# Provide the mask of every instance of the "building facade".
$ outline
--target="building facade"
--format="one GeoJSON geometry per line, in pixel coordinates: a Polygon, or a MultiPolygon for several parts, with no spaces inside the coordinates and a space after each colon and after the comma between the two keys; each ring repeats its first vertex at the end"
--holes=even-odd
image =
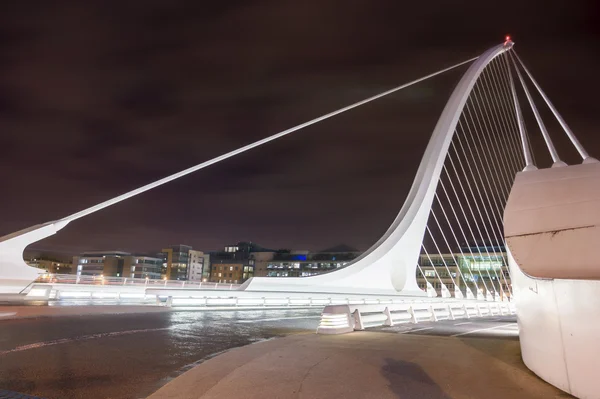
{"type": "Polygon", "coordinates": [[[47,273],[58,274],[72,274],[73,270],[72,263],[64,262],[52,259],[43,259],[36,258],[24,261],[30,266],[45,270],[47,273]]]}
{"type": "Polygon", "coordinates": [[[189,259],[188,272],[187,279],[194,281],[209,281],[210,275],[210,254],[206,253],[202,251],[190,250],[189,253],[189,259]]]}
{"type": "Polygon", "coordinates": [[[80,276],[101,276],[122,277],[125,259],[126,256],[130,256],[130,253],[119,251],[90,251],[74,257],[72,264],[76,274],[80,276]]]}
{"type": "Polygon", "coordinates": [[[162,252],[165,256],[164,269],[164,278],[171,280],[188,280],[188,272],[190,260],[190,252],[193,248],[191,246],[179,244],[181,245],[176,245],[163,249],[162,252]]]}
{"type": "Polygon", "coordinates": [[[124,264],[122,276],[125,277],[154,279],[161,279],[163,260],[162,258],[139,255],[124,256],[124,264]]]}
{"type": "Polygon", "coordinates": [[[338,269],[343,267],[360,255],[360,252],[350,249],[346,249],[342,251],[328,250],[317,252],[310,252],[305,250],[291,251],[280,250],[272,253],[271,259],[263,259],[257,260],[255,275],[262,277],[305,277],[317,275],[338,269]]]}
{"type": "Polygon", "coordinates": [[[133,255],[129,253],[120,251],[95,251],[84,253],[78,256],[73,257],[72,268],[78,276],[84,276],[124,277],[137,278],[160,279],[163,261],[162,258],[139,255],[133,255]]]}
{"type": "Polygon", "coordinates": [[[436,254],[421,254],[419,258],[419,268],[417,268],[417,283],[421,289],[427,290],[427,283],[431,284],[438,294],[442,294],[442,282],[452,294],[456,286],[464,295],[468,286],[476,296],[476,287],[484,292],[491,291],[502,295],[503,292],[508,293],[512,289],[505,248],[491,247],[464,247],[458,253],[436,254]]]}
{"type": "Polygon", "coordinates": [[[214,282],[240,284],[255,275],[255,265],[256,259],[270,258],[274,251],[263,248],[250,242],[240,242],[239,244],[226,246],[223,251],[213,252],[210,259],[210,274],[209,281],[214,282]]]}

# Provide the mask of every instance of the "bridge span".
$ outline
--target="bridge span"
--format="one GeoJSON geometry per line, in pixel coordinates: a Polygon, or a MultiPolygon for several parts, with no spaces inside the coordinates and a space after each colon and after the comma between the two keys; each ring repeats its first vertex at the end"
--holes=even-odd
{"type": "MultiPolygon", "coordinates": [[[[600,327],[600,285],[595,245],[600,238],[600,164],[586,150],[517,54],[513,43],[509,39],[476,57],[304,123],[58,220],[40,224],[0,238],[0,282],[5,293],[27,293],[31,297],[59,299],[83,291],[93,300],[109,292],[120,300],[125,289],[136,291],[143,297],[166,298],[167,304],[204,298],[204,304],[221,297],[238,305],[241,297],[261,300],[264,307],[269,298],[298,298],[302,301],[317,301],[323,306],[339,301],[357,306],[343,317],[361,318],[361,306],[371,306],[367,300],[411,303],[471,301],[479,306],[505,302],[515,306],[521,339],[520,343],[525,364],[540,377],[563,390],[579,397],[598,397],[595,370],[600,369],[600,342],[597,338],[600,327]],[[22,254],[27,245],[56,233],[75,220],[161,185],[324,120],[465,64],[470,64],[451,95],[434,129],[407,197],[397,216],[383,236],[360,257],[341,269],[317,276],[301,278],[252,278],[236,289],[207,291],[199,288],[174,287],[164,291],[158,288],[97,285],[86,287],[34,282],[40,272],[24,264],[22,254]],[[562,159],[530,90],[530,85],[535,89],[580,157],[580,163],[570,166],[562,159]],[[548,167],[538,164],[529,138],[532,130],[539,130],[552,163],[548,167]],[[463,264],[461,259],[486,259],[490,265],[463,264]],[[506,248],[507,257],[495,257],[493,248],[506,248]],[[483,242],[484,246],[463,245],[483,242]]],[[[382,311],[391,320],[391,306],[382,311]]]]}

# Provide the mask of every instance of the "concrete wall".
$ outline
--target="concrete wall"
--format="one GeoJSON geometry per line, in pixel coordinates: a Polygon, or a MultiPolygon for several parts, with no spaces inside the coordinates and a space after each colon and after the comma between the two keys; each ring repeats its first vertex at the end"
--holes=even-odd
{"type": "Polygon", "coordinates": [[[597,375],[600,368],[600,281],[597,277],[600,270],[600,258],[598,254],[600,215],[600,164],[589,164],[518,173],[505,210],[505,234],[509,250],[509,260],[515,297],[523,362],[534,372],[544,380],[579,398],[600,398],[600,380],[597,375]]]}
{"type": "Polygon", "coordinates": [[[546,381],[579,398],[600,398],[600,380],[597,375],[600,368],[600,281],[556,279],[537,279],[526,276],[516,264],[513,258],[509,256],[509,262],[512,274],[522,355],[523,360],[527,367],[546,381]]]}

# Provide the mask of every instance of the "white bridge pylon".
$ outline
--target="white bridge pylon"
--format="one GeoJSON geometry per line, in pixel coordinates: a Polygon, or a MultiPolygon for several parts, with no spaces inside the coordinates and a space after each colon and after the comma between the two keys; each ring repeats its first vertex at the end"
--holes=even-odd
{"type": "Polygon", "coordinates": [[[368,293],[395,294],[418,296],[428,295],[418,287],[416,279],[416,268],[434,196],[448,149],[464,106],[479,76],[489,63],[497,57],[512,48],[513,43],[508,41],[486,51],[471,65],[454,90],[437,123],[420,164],[415,178],[404,204],[392,224],[381,238],[359,258],[342,269],[325,274],[297,279],[265,277],[254,277],[241,286],[247,290],[268,291],[274,290],[287,291],[368,293]]]}
{"type": "Polygon", "coordinates": [[[458,122],[471,92],[483,70],[496,58],[512,48],[513,42],[507,41],[488,50],[479,57],[468,60],[348,106],[212,159],[56,221],[34,226],[0,238],[0,292],[19,292],[38,277],[41,271],[25,264],[22,255],[27,246],[54,234],[71,222],[161,185],[311,125],[382,97],[475,60],[455,88],[438,121],[428,145],[407,198],[395,220],[383,236],[363,255],[342,269],[318,276],[298,278],[255,277],[246,282],[241,289],[257,291],[357,293],[393,295],[427,295],[416,285],[416,268],[432,204],[444,162],[458,122]]]}

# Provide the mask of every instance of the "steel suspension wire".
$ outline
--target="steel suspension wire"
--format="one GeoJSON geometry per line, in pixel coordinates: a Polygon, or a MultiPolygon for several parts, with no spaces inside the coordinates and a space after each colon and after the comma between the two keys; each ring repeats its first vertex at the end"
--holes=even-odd
{"type": "MultiPolygon", "coordinates": [[[[456,147],[452,143],[452,147],[455,153],[464,176],[466,177],[465,181],[473,197],[473,202],[477,210],[482,227],[486,234],[489,243],[493,245],[490,235],[478,202],[467,175],[456,147]]],[[[488,249],[487,245],[485,245],[486,241],[480,227],[477,223],[476,227],[480,235],[481,240],[484,244],[484,248],[491,263],[491,255],[488,249]]],[[[478,185],[474,184],[480,201],[483,203],[483,196],[481,195],[481,191],[478,185]]],[[[472,179],[475,181],[475,176],[471,168],[471,164],[467,162],[467,166],[472,179]]],[[[484,212],[489,222],[492,223],[487,209],[484,205],[484,212]]],[[[501,282],[495,269],[492,269],[498,281],[501,282]]],[[[504,297],[504,291],[502,285],[500,285],[500,291],[504,297]]],[[[477,219],[474,216],[475,224],[477,219]]]]}
{"type": "MultiPolygon", "coordinates": [[[[510,166],[508,160],[503,154],[504,152],[494,137],[499,135],[486,125],[486,118],[489,119],[485,113],[481,103],[478,99],[478,88],[476,83],[472,97],[470,97],[467,103],[470,101],[471,107],[467,106],[466,110],[474,130],[480,132],[479,136],[486,135],[486,141],[489,140],[495,153],[494,159],[496,160],[499,166],[498,171],[498,175],[502,175],[504,184],[503,189],[503,193],[507,199],[511,184],[510,173],[510,166]]],[[[471,129],[467,122],[470,131],[471,129]]]]}
{"type": "MultiPolygon", "coordinates": [[[[486,172],[481,173],[478,167],[477,169],[479,178],[482,183],[482,186],[485,186],[483,177],[485,177],[485,182],[490,189],[489,193],[484,190],[490,208],[492,211],[492,219],[494,223],[489,226],[494,234],[497,245],[500,249],[500,243],[503,243],[505,248],[506,246],[503,236],[502,205],[498,203],[498,198],[500,198],[497,186],[493,186],[486,172]],[[495,224],[497,230],[493,229],[495,224]],[[496,196],[493,195],[495,190],[496,196]],[[500,240],[497,236],[500,235],[500,240]],[[491,196],[492,200],[489,200],[491,196]],[[494,215],[494,210],[496,211],[494,215]]],[[[476,145],[475,147],[475,151],[483,169],[483,165],[482,158],[476,145]]],[[[468,140],[466,140],[467,148],[470,154],[472,151],[468,140]]],[[[458,140],[464,153],[465,149],[462,146],[462,141],[458,140]]],[[[489,163],[487,162],[487,158],[484,157],[489,170],[489,163]]],[[[504,277],[505,282],[508,287],[508,283],[504,277]]],[[[463,133],[464,135],[464,128],[463,133]]]]}
{"type": "Polygon", "coordinates": [[[501,101],[503,111],[507,120],[515,133],[515,135],[510,137],[514,145],[518,150],[518,125],[516,115],[512,112],[511,99],[509,85],[509,78],[508,74],[504,73],[504,66],[506,62],[507,56],[503,55],[502,57],[491,64],[490,73],[491,79],[495,84],[500,95],[500,103],[501,101]]]}
{"type": "MultiPolygon", "coordinates": [[[[436,191],[434,196],[443,214],[461,255],[465,262],[467,258],[464,253],[461,245],[457,237],[450,221],[446,213],[442,203],[439,198],[436,191]]],[[[449,250],[452,254],[453,259],[459,267],[459,271],[467,288],[468,288],[467,281],[464,276],[462,271],[460,267],[460,263],[454,256],[452,252],[451,246],[446,239],[444,234],[444,239],[449,250]]],[[[479,292],[478,291],[478,287],[475,281],[471,270],[470,272],[470,281],[474,284],[475,288],[475,293],[479,292]]],[[[432,214],[440,230],[442,229],[432,208],[432,214]]],[[[450,204],[455,217],[458,222],[458,218],[453,209],[452,204],[450,204]]],[[[469,249],[472,258],[474,258],[473,252],[469,249]]],[[[466,242],[466,237],[463,231],[463,236],[466,242]]],[[[440,183],[443,189],[443,183],[441,180],[440,183]]],[[[443,191],[445,192],[445,188],[443,191]]]]}
{"type": "MultiPolygon", "coordinates": [[[[494,160],[497,167],[493,168],[496,175],[496,179],[501,187],[501,191],[505,201],[508,197],[510,189],[510,184],[509,173],[505,164],[501,163],[503,158],[496,146],[487,142],[487,136],[486,139],[486,143],[489,150],[490,158],[494,160]]],[[[465,109],[467,115],[475,129],[476,128],[474,119],[469,106],[469,101],[473,101],[468,99],[465,109]]],[[[478,135],[472,133],[471,127],[467,122],[467,129],[472,136],[481,137],[478,135]]],[[[480,132],[486,131],[478,122],[480,132]]]]}
{"type": "Polygon", "coordinates": [[[59,220],[69,222],[85,216],[132,197],[189,174],[267,143],[337,115],[368,103],[413,85],[451,70],[473,61],[479,57],[475,57],[399,86],[342,108],[280,132],[219,156],[163,178],[151,183],[125,193],[106,201],[70,215],[59,220]]]}
{"type": "MultiPolygon", "coordinates": [[[[519,117],[523,115],[522,114],[519,107],[519,114],[518,116],[514,107],[516,106],[512,95],[511,84],[512,86],[512,76],[509,69],[508,71],[504,68],[507,64],[507,55],[503,55],[502,59],[492,65],[492,70],[491,70],[494,81],[507,82],[503,85],[499,84],[502,94],[500,98],[503,105],[503,109],[507,115],[507,119],[511,122],[515,133],[512,137],[516,154],[519,154],[520,130],[522,125],[526,134],[527,132],[519,117]]],[[[524,163],[523,168],[527,163],[523,153],[522,163],[524,163]]]]}
{"type": "Polygon", "coordinates": [[[433,287],[429,281],[428,281],[427,277],[423,271],[418,261],[417,263],[417,267],[422,276],[425,281],[426,291],[428,295],[429,293],[429,288],[430,286],[433,287]]]}
{"type": "MultiPolygon", "coordinates": [[[[480,237],[480,242],[485,243],[483,239],[483,235],[477,223],[477,219],[469,201],[465,190],[460,179],[459,175],[451,155],[450,150],[447,156],[453,169],[461,190],[470,213],[480,237]]],[[[482,259],[486,258],[482,254],[480,247],[476,245],[477,241],[474,233],[470,223],[468,217],[465,217],[465,221],[467,222],[467,226],[471,234],[474,243],[481,258],[482,259]]],[[[489,270],[485,269],[493,288],[495,288],[492,282],[493,280],[489,272],[489,270]]],[[[474,194],[471,188],[468,179],[465,180],[470,189],[473,198],[474,198],[474,194]]],[[[463,175],[466,179],[466,174],[463,168],[463,175]]],[[[451,177],[449,179],[452,186],[453,186],[451,177]]],[[[462,206],[460,200],[458,202],[462,209],[462,206]]]]}
{"type": "Polygon", "coordinates": [[[437,251],[448,274],[453,284],[455,289],[459,288],[458,287],[446,262],[443,255],[438,246],[433,235],[430,230],[429,226],[426,225],[426,230],[431,238],[437,251]]]}
{"type": "MultiPolygon", "coordinates": [[[[503,86],[503,81],[498,82],[494,77],[494,68],[498,61],[499,60],[494,60],[486,70],[483,77],[484,85],[488,87],[488,91],[494,91],[495,94],[492,99],[496,106],[496,111],[506,135],[503,138],[508,148],[515,149],[515,142],[510,134],[514,127],[514,121],[510,117],[511,113],[506,111],[506,104],[501,94],[503,86]]],[[[513,152],[512,154],[517,165],[519,164],[519,160],[518,153],[513,152]]]]}
{"type": "MultiPolygon", "coordinates": [[[[483,169],[484,169],[483,159],[485,159],[485,164],[490,172],[493,173],[495,168],[489,162],[490,159],[500,162],[502,157],[497,155],[493,157],[491,149],[495,149],[505,144],[498,141],[494,143],[489,134],[474,135],[467,124],[469,135],[474,144],[474,147],[483,169]],[[481,148],[483,153],[485,147],[489,153],[489,157],[483,156],[480,155],[478,148],[481,148]],[[476,136],[479,143],[479,147],[475,142],[474,136],[475,138],[476,136]],[[488,142],[488,137],[492,143],[488,142]],[[484,140],[486,145],[483,145],[484,140]]],[[[514,170],[508,165],[503,165],[503,177],[506,184],[503,191],[503,199],[505,204],[512,185],[513,179],[514,170]]],[[[484,174],[491,191],[494,191],[495,186],[492,185],[486,173],[484,174]]],[[[506,130],[502,132],[497,129],[501,136],[506,135],[506,130]]],[[[462,132],[466,135],[464,127],[461,126],[462,132]]],[[[513,162],[513,169],[519,168],[513,162]]],[[[490,123],[496,120],[492,116],[490,123]]],[[[497,206],[496,198],[494,196],[494,202],[497,206]]],[[[501,118],[499,114],[494,115],[501,118]]],[[[471,152],[470,145],[469,146],[469,152],[471,152]]],[[[478,169],[478,173],[481,174],[479,171],[478,169]]]]}
{"type": "MultiPolygon", "coordinates": [[[[450,254],[457,268],[458,274],[464,283],[466,288],[468,289],[467,281],[464,276],[460,267],[460,263],[456,258],[449,243],[437,218],[432,207],[431,211],[431,215],[441,233],[445,243],[448,249],[449,254],[450,254]]],[[[438,252],[441,252],[438,246],[430,232],[428,226],[427,229],[430,234],[438,252]]],[[[458,289],[458,285],[454,281],[456,289],[458,289]]],[[[447,269],[449,268],[444,261],[447,269]]],[[[451,272],[448,270],[449,274],[451,272]]]]}
{"type": "MultiPolygon", "coordinates": [[[[479,146],[475,143],[472,133],[469,128],[471,139],[474,144],[475,151],[481,165],[480,170],[478,163],[474,162],[478,177],[482,187],[489,187],[489,191],[485,189],[483,191],[486,197],[490,211],[488,213],[488,208],[484,203],[483,205],[492,235],[491,236],[484,222],[484,229],[492,246],[493,244],[492,237],[493,235],[497,248],[502,248],[501,242],[505,248],[506,246],[502,232],[503,232],[502,221],[502,213],[499,208],[497,200],[493,192],[495,187],[491,183],[487,173],[480,173],[482,169],[485,170],[483,159],[485,159],[488,170],[493,171],[493,169],[489,163],[487,157],[482,157],[478,149],[479,146]],[[500,223],[498,222],[498,218],[500,218],[500,223]]],[[[480,90],[476,93],[475,98],[479,104],[478,105],[482,103],[488,105],[479,107],[480,111],[486,114],[486,117],[489,122],[490,126],[494,125],[492,121],[496,122],[496,131],[500,137],[510,134],[505,129],[502,131],[498,128],[497,123],[498,116],[501,120],[502,118],[499,113],[490,112],[490,109],[493,109],[490,102],[487,98],[488,96],[496,94],[488,90],[486,95],[486,90],[480,90]],[[476,97],[478,93],[479,98],[476,97]]],[[[508,166],[509,176],[509,191],[518,166],[515,159],[513,157],[513,162],[508,166]]],[[[507,289],[510,294],[510,286],[506,280],[506,277],[502,270],[503,267],[509,268],[504,259],[504,257],[501,257],[501,267],[500,271],[503,277],[498,281],[502,284],[502,278],[507,289]]],[[[505,152],[511,153],[511,147],[507,145],[505,140],[502,144],[500,139],[491,145],[495,148],[496,147],[506,146],[507,151],[505,152]]],[[[487,142],[486,136],[489,136],[489,134],[476,135],[483,152],[484,147],[480,136],[482,135],[487,142]]],[[[467,153],[459,136],[458,141],[464,153],[467,153]]],[[[468,139],[466,142],[469,153],[472,153],[471,146],[468,139]]],[[[479,188],[479,183],[476,182],[474,187],[479,188]]],[[[504,199],[504,203],[506,203],[506,196],[504,199]]],[[[461,125],[464,134],[465,130],[461,125]]],[[[478,189],[479,196],[481,194],[478,189]]],[[[495,268],[494,272],[497,276],[495,268]]]]}
{"type": "Polygon", "coordinates": [[[506,170],[509,171],[514,167],[514,159],[511,159],[510,155],[507,155],[508,149],[501,141],[503,134],[498,127],[497,124],[491,123],[494,119],[489,108],[489,104],[484,101],[485,97],[485,92],[482,87],[482,81],[485,70],[480,79],[475,86],[473,92],[472,101],[476,106],[475,108],[477,109],[482,117],[483,123],[483,131],[487,132],[492,138],[494,145],[502,155],[502,159],[506,160],[506,170]]]}
{"type": "Polygon", "coordinates": [[[525,128],[525,124],[522,115],[511,71],[509,68],[508,72],[513,103],[515,110],[515,116],[517,120],[521,141],[521,146],[525,160],[525,167],[533,167],[535,166],[530,145],[525,128]]]}
{"type": "Polygon", "coordinates": [[[511,177],[511,184],[514,179],[514,173],[520,169],[520,160],[518,156],[518,152],[515,151],[515,143],[512,139],[513,135],[510,133],[514,130],[507,124],[506,120],[508,117],[501,106],[499,98],[500,96],[499,88],[492,83],[488,76],[492,72],[487,68],[482,74],[482,91],[494,94],[485,98],[488,108],[492,108],[492,119],[497,123],[497,131],[502,133],[500,136],[500,140],[505,148],[512,162],[511,163],[513,167],[511,177]]]}
{"type": "MultiPolygon", "coordinates": [[[[510,97],[505,95],[508,93],[509,82],[507,77],[501,76],[496,77],[496,68],[498,64],[494,62],[491,66],[489,73],[490,80],[493,84],[495,90],[497,101],[502,112],[503,117],[501,120],[506,123],[507,133],[506,140],[509,144],[512,150],[512,154],[515,160],[516,166],[515,172],[518,170],[522,169],[523,158],[520,156],[518,134],[519,132],[517,120],[511,106],[510,97]]],[[[502,60],[498,60],[500,63],[502,60]]]]}
{"type": "MultiPolygon", "coordinates": [[[[511,186],[517,172],[520,171],[525,160],[520,155],[519,136],[520,126],[516,129],[512,128],[517,120],[517,111],[509,105],[511,103],[508,97],[503,95],[503,93],[508,93],[510,82],[509,80],[510,76],[506,75],[502,78],[494,76],[496,72],[496,65],[494,61],[488,73],[493,79],[487,79],[488,74],[484,72],[484,82],[492,81],[495,91],[488,91],[494,100],[498,98],[501,105],[502,115],[499,113],[495,114],[501,121],[505,118],[512,122],[507,127],[508,148],[511,148],[510,144],[512,143],[512,149],[509,153],[513,155],[513,159],[516,160],[510,177],[511,186]]],[[[495,221],[497,230],[491,225],[491,229],[494,233],[498,246],[501,241],[506,249],[503,231],[503,223],[502,212],[505,202],[499,206],[495,200],[496,216],[495,221]]],[[[505,258],[501,257],[503,266],[507,271],[510,277],[510,269],[505,258]]],[[[503,273],[503,277],[508,289],[510,288],[507,282],[505,273],[503,273]]],[[[505,57],[497,62],[506,62],[505,57]]]]}
{"type": "Polygon", "coordinates": [[[514,114],[511,109],[510,102],[507,103],[505,94],[506,84],[506,80],[498,72],[496,63],[490,65],[490,68],[488,72],[489,78],[495,91],[494,99],[497,100],[498,106],[501,111],[502,115],[501,119],[505,125],[506,129],[506,134],[505,138],[506,148],[513,161],[513,166],[510,171],[511,173],[511,185],[517,171],[522,169],[521,165],[523,161],[520,156],[519,150],[518,140],[515,136],[519,133],[518,126],[514,118],[514,114]]]}
{"type": "MultiPolygon", "coordinates": [[[[444,184],[442,176],[440,178],[439,184],[443,191],[458,225],[460,231],[471,256],[471,259],[475,260],[476,258],[470,245],[468,245],[469,240],[466,235],[452,202],[444,184]]],[[[456,198],[462,214],[466,221],[467,217],[461,202],[448,172],[444,164],[443,169],[452,189],[455,198],[456,198]]],[[[478,267],[477,272],[487,293],[489,290],[480,269],[478,267]]],[[[475,284],[477,290],[476,295],[479,293],[479,286],[476,281],[475,284]]],[[[462,248],[455,234],[454,237],[459,247],[462,248]]],[[[468,224],[472,239],[474,239],[474,235],[468,224]]],[[[461,249],[460,251],[464,259],[466,259],[461,249]]],[[[472,269],[469,269],[472,277],[472,269]]],[[[451,229],[453,235],[455,230],[451,229]]],[[[448,218],[444,210],[444,212],[448,221],[448,218]]],[[[438,202],[441,203],[438,196],[438,202]]],[[[482,257],[481,251],[479,252],[481,257],[482,257]]],[[[443,211],[443,206],[441,206],[441,207],[443,211]]],[[[435,196],[437,197],[437,192],[435,196]]],[[[450,225],[449,220],[448,223],[450,225]]]]}
{"type": "MultiPolygon", "coordinates": [[[[489,222],[489,226],[493,233],[496,243],[497,248],[501,248],[500,242],[504,243],[504,239],[498,240],[498,232],[502,235],[502,228],[498,225],[498,221],[494,215],[490,216],[488,212],[488,208],[483,203],[484,210],[489,222]],[[499,231],[494,230],[494,223],[499,231]]],[[[482,176],[481,172],[477,166],[477,162],[473,162],[482,187],[486,187],[486,183],[490,188],[490,192],[483,190],[485,194],[490,210],[493,211],[494,207],[492,206],[492,202],[489,194],[493,191],[492,186],[487,175],[484,172],[485,180],[482,176]]],[[[484,221],[484,227],[490,243],[493,247],[493,243],[486,226],[484,221]]],[[[465,149],[459,136],[457,136],[458,140],[457,140],[463,152],[466,153],[465,149]]],[[[477,157],[483,165],[481,161],[481,157],[478,150],[475,146],[475,150],[477,157]]],[[[494,202],[495,208],[498,212],[498,214],[501,214],[498,208],[497,202],[494,197],[494,202]]],[[[502,274],[507,288],[509,285],[503,273],[502,274]]],[[[467,139],[466,141],[469,152],[471,152],[470,144],[469,144],[467,139]]],[[[476,187],[479,187],[476,181],[475,183],[476,187]]],[[[504,262],[501,262],[503,266],[504,266],[504,262]]]]}
{"type": "MultiPolygon", "coordinates": [[[[537,165],[536,156],[535,158],[535,153],[533,149],[530,136],[526,126],[523,114],[519,105],[519,113],[521,120],[520,119],[521,124],[526,136],[530,153],[533,160],[533,165],[537,165]]],[[[512,77],[510,61],[508,56],[503,56],[503,64],[498,68],[502,71],[512,80],[512,77]]],[[[516,91],[516,86],[513,78],[513,87],[515,87],[515,99],[512,100],[517,102],[517,106],[519,103],[518,98],[516,91]]],[[[513,94],[511,90],[509,96],[513,94]]],[[[516,119],[516,113],[515,116],[516,119]]]]}
{"type": "MultiPolygon", "coordinates": [[[[515,170],[512,171],[511,184],[515,174],[522,169],[522,163],[528,164],[525,156],[520,157],[521,152],[519,143],[521,130],[525,135],[525,131],[522,127],[522,122],[519,117],[518,101],[510,101],[509,97],[502,94],[508,93],[515,100],[509,88],[511,84],[511,78],[510,74],[505,74],[503,78],[494,76],[498,71],[492,67],[490,74],[493,78],[494,86],[496,90],[493,94],[494,98],[498,97],[502,106],[503,113],[506,118],[507,112],[511,117],[507,117],[508,121],[513,121],[512,125],[517,124],[517,129],[512,129],[509,127],[509,132],[512,130],[515,132],[512,136],[509,133],[510,140],[513,144],[514,152],[518,161],[515,170]],[[500,84],[496,83],[500,80],[500,84]]],[[[499,207],[496,203],[496,210],[500,223],[496,226],[498,230],[496,236],[497,242],[502,242],[506,249],[506,244],[503,233],[503,225],[502,212],[503,206],[499,207]]],[[[510,277],[510,269],[505,258],[502,256],[503,266],[510,277]]],[[[504,58],[498,61],[506,63],[506,59],[504,58]]],[[[505,274],[503,273],[505,283],[507,283],[505,274]]]]}
{"type": "MultiPolygon", "coordinates": [[[[478,168],[476,168],[486,195],[491,209],[492,207],[492,202],[490,199],[490,195],[493,199],[494,207],[498,212],[497,216],[501,214],[499,210],[498,199],[500,196],[497,186],[493,185],[490,180],[487,174],[485,173],[482,174],[478,168]],[[482,176],[486,177],[485,178],[485,184],[482,176]],[[489,191],[487,191],[487,187],[489,187],[489,191]],[[495,191],[496,196],[493,195],[495,191]]],[[[481,164],[483,169],[483,163],[482,159],[485,159],[488,166],[488,170],[493,173],[493,168],[491,168],[488,161],[488,157],[485,157],[485,153],[483,157],[482,157],[476,144],[475,147],[475,153],[481,164]]],[[[467,145],[467,149],[469,153],[473,153],[470,145],[468,140],[465,140],[467,145]]],[[[462,141],[458,136],[458,141],[464,154],[466,151],[462,145],[462,141]]],[[[469,131],[470,138],[474,142],[473,134],[469,131]]],[[[461,125],[462,133],[466,136],[464,128],[461,125]]],[[[493,221],[498,224],[495,216],[493,221]]],[[[478,137],[479,141],[481,139],[478,137]]]]}
{"type": "Polygon", "coordinates": [[[516,58],[522,67],[539,93],[546,103],[572,143],[584,161],[589,158],[591,158],[585,149],[581,144],[570,128],[556,109],[550,100],[546,95],[537,82],[533,77],[520,58],[517,53],[513,49],[515,58],[516,58]]]}
{"type": "Polygon", "coordinates": [[[565,164],[561,160],[556,149],[552,140],[540,115],[531,95],[514,59],[511,53],[511,60],[515,69],[517,75],[524,91],[533,113],[543,137],[549,152],[555,165],[558,166],[564,166],[565,164]]]}
{"type": "Polygon", "coordinates": [[[456,297],[463,294],[462,281],[468,297],[472,283],[478,296],[485,290],[487,299],[512,298],[512,289],[508,279],[511,273],[504,253],[506,246],[504,235],[503,212],[517,172],[521,171],[527,161],[521,151],[521,132],[526,133],[520,122],[517,107],[512,95],[509,71],[505,72],[503,66],[506,62],[506,55],[502,55],[485,66],[465,101],[446,154],[426,227],[422,249],[442,287],[446,287],[434,261],[433,251],[428,250],[425,241],[431,242],[440,259],[439,266],[445,268],[444,275],[448,274],[448,279],[454,286],[456,297]],[[441,220],[436,213],[436,205],[441,211],[441,220]],[[451,270],[450,263],[456,265],[456,273],[451,270]],[[466,243],[467,251],[463,250],[461,239],[466,243]]]}
{"type": "MultiPolygon", "coordinates": [[[[483,87],[484,83],[482,76],[481,86],[477,85],[476,89],[477,91],[472,101],[477,107],[482,114],[485,114],[490,126],[494,126],[494,129],[488,129],[484,130],[482,136],[489,140],[492,146],[498,153],[503,155],[498,157],[498,161],[504,161],[503,166],[507,181],[506,192],[510,192],[515,172],[518,168],[518,162],[515,158],[510,141],[504,137],[510,135],[510,130],[500,129],[497,122],[498,116],[500,120],[504,119],[498,113],[494,114],[489,110],[492,108],[487,99],[486,92],[483,87]],[[492,120],[497,123],[492,124],[492,120]]],[[[485,75],[487,69],[481,75],[485,75]]]]}
{"type": "Polygon", "coordinates": [[[434,264],[428,252],[423,244],[421,246],[427,257],[433,269],[434,273],[437,277],[441,285],[442,292],[442,296],[444,296],[444,293],[443,288],[445,287],[447,288],[436,269],[434,264]]]}

